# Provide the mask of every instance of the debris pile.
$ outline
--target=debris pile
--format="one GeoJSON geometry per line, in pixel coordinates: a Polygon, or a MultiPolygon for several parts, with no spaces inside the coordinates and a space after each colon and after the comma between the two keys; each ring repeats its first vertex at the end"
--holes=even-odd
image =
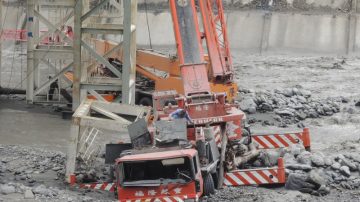
{"type": "MultiPolygon", "coordinates": [[[[273,113],[273,117],[274,121],[278,122],[278,126],[285,127],[290,124],[298,123],[308,118],[318,118],[322,116],[330,116],[340,111],[340,103],[349,101],[345,98],[341,97],[336,98],[318,99],[313,98],[310,91],[300,88],[287,88],[285,89],[275,89],[274,91],[264,90],[256,92],[251,90],[243,89],[239,89],[239,94],[240,100],[238,100],[241,109],[249,114],[253,114],[257,112],[264,113],[264,112],[273,113]]],[[[267,121],[267,125],[274,125],[274,123],[267,121]]],[[[250,124],[254,122],[251,118],[249,121],[250,124]]]]}
{"type": "MultiPolygon", "coordinates": [[[[262,151],[254,165],[263,166],[275,166],[277,158],[282,157],[284,158],[287,176],[287,181],[285,187],[287,189],[294,190],[298,190],[304,193],[308,193],[313,195],[320,196],[330,193],[330,187],[340,189],[338,188],[349,189],[355,189],[360,188],[360,180],[359,176],[360,168],[360,158],[358,154],[360,149],[360,141],[355,141],[350,144],[353,151],[341,154],[325,155],[321,152],[312,152],[306,151],[302,145],[297,144],[285,149],[277,151],[262,151]]],[[[349,142],[343,144],[349,145],[349,142]]],[[[349,151],[348,146],[346,151],[349,151]]]]}
{"type": "Polygon", "coordinates": [[[37,175],[51,170],[57,173],[57,177],[54,179],[56,180],[60,179],[60,176],[64,176],[65,170],[64,166],[65,164],[65,155],[60,152],[50,151],[46,151],[42,149],[38,149],[16,146],[2,146],[0,149],[0,154],[2,158],[0,162],[0,176],[4,177],[5,173],[11,173],[12,175],[9,180],[16,181],[22,181],[31,184],[36,182],[32,175],[37,175]]]}
{"type": "MultiPolygon", "coordinates": [[[[0,145],[0,201],[13,201],[13,198],[19,197],[25,199],[30,199],[44,201],[51,201],[55,200],[62,201],[93,201],[93,197],[97,197],[98,194],[104,197],[104,193],[98,193],[92,192],[88,197],[90,190],[78,190],[74,192],[65,188],[64,179],[63,177],[65,172],[65,155],[60,152],[31,147],[8,145],[0,145]],[[86,192],[87,196],[82,195],[86,192]]],[[[111,200],[114,196],[110,193],[110,197],[106,195],[111,200]]]]}

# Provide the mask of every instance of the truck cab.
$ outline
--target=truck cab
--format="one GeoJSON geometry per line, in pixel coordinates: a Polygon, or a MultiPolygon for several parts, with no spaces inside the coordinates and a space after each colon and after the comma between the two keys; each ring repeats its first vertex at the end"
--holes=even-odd
{"type": "Polygon", "coordinates": [[[117,188],[117,194],[119,201],[137,200],[142,201],[148,200],[173,201],[197,201],[203,193],[203,181],[197,149],[167,148],[157,149],[131,150],[125,151],[116,161],[115,171],[117,188]]]}

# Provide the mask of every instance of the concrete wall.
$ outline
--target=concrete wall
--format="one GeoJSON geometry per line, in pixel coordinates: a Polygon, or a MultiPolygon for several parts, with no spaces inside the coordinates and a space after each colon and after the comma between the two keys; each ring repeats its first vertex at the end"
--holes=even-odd
{"type": "MultiPolygon", "coordinates": [[[[327,53],[346,54],[348,51],[358,53],[360,50],[360,19],[359,15],[352,15],[355,20],[353,24],[349,24],[350,14],[314,14],[287,12],[270,12],[254,10],[246,11],[232,11],[227,13],[227,18],[228,32],[231,48],[244,52],[256,53],[263,52],[287,52],[291,51],[297,53],[327,53]],[[352,32],[354,39],[349,43],[349,37],[352,32]]],[[[153,45],[166,46],[174,46],[174,36],[172,26],[171,15],[167,12],[159,13],[148,13],[148,18],[152,42],[153,45]]],[[[137,39],[139,45],[149,45],[149,40],[146,19],[146,14],[139,11],[137,39]]]]}
{"type": "MultiPolygon", "coordinates": [[[[242,9],[267,9],[279,11],[297,10],[304,11],[323,11],[344,12],[348,12],[350,9],[352,0],[223,0],[224,7],[229,9],[233,9],[237,10],[242,9]]],[[[146,7],[152,9],[168,9],[168,0],[138,0],[139,9],[145,9],[146,7]]],[[[360,5],[357,6],[360,8],[360,5]]]]}

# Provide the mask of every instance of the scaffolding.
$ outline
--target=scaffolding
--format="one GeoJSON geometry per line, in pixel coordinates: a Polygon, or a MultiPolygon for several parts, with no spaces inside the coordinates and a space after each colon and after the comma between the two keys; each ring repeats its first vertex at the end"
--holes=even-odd
{"type": "Polygon", "coordinates": [[[27,53],[27,82],[26,97],[28,103],[45,102],[51,103],[64,102],[72,102],[73,112],[86,97],[91,97],[105,102],[104,92],[114,92],[115,100],[123,103],[134,104],[135,96],[136,52],[136,26],[137,0],[101,0],[97,1],[77,0],[27,0],[27,7],[27,53]],[[110,62],[108,57],[121,52],[122,64],[121,69],[110,62]],[[109,70],[115,77],[108,77],[97,74],[99,67],[109,70]],[[98,43],[99,39],[112,38],[111,42],[117,45],[109,49],[105,43],[98,43]],[[99,54],[99,49],[104,50],[105,54],[99,54]]]}

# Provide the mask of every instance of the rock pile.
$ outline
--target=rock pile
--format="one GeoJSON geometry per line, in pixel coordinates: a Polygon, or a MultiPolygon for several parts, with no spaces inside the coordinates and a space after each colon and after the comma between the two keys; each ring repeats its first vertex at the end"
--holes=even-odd
{"type": "Polygon", "coordinates": [[[270,112],[274,113],[273,119],[278,122],[280,127],[285,127],[289,124],[297,123],[308,118],[317,118],[323,116],[330,116],[340,111],[340,104],[348,99],[340,97],[336,98],[318,99],[313,98],[310,91],[300,88],[287,88],[285,89],[276,89],[273,91],[264,90],[256,92],[251,90],[243,89],[239,89],[239,98],[240,96],[239,104],[241,109],[249,114],[253,114],[256,112],[270,112]]]}
{"type": "Polygon", "coordinates": [[[284,157],[287,176],[287,180],[285,188],[292,190],[298,190],[305,193],[311,193],[309,194],[320,196],[328,194],[330,191],[330,187],[334,187],[348,189],[360,188],[360,180],[359,176],[360,168],[360,158],[357,152],[333,155],[325,155],[320,152],[311,153],[305,150],[303,146],[298,144],[276,152],[274,151],[261,151],[264,153],[256,160],[260,162],[259,166],[275,166],[277,157],[284,157]]]}
{"type": "Polygon", "coordinates": [[[23,199],[41,201],[93,201],[93,197],[110,201],[113,197],[112,193],[105,195],[102,193],[91,192],[91,197],[82,195],[91,191],[89,190],[76,190],[75,192],[64,188],[63,182],[63,178],[65,170],[65,156],[63,153],[36,148],[22,146],[0,145],[0,201],[3,201],[3,198],[6,197],[4,201],[23,201],[23,199]]]}
{"type": "Polygon", "coordinates": [[[2,146],[0,149],[0,155],[2,158],[0,162],[0,176],[4,176],[6,174],[12,174],[8,180],[15,181],[21,181],[29,183],[34,183],[37,181],[32,177],[35,175],[46,172],[50,170],[57,172],[57,176],[56,179],[59,179],[59,176],[64,176],[65,170],[64,166],[65,164],[65,156],[63,153],[32,148],[16,146],[2,146]]]}

